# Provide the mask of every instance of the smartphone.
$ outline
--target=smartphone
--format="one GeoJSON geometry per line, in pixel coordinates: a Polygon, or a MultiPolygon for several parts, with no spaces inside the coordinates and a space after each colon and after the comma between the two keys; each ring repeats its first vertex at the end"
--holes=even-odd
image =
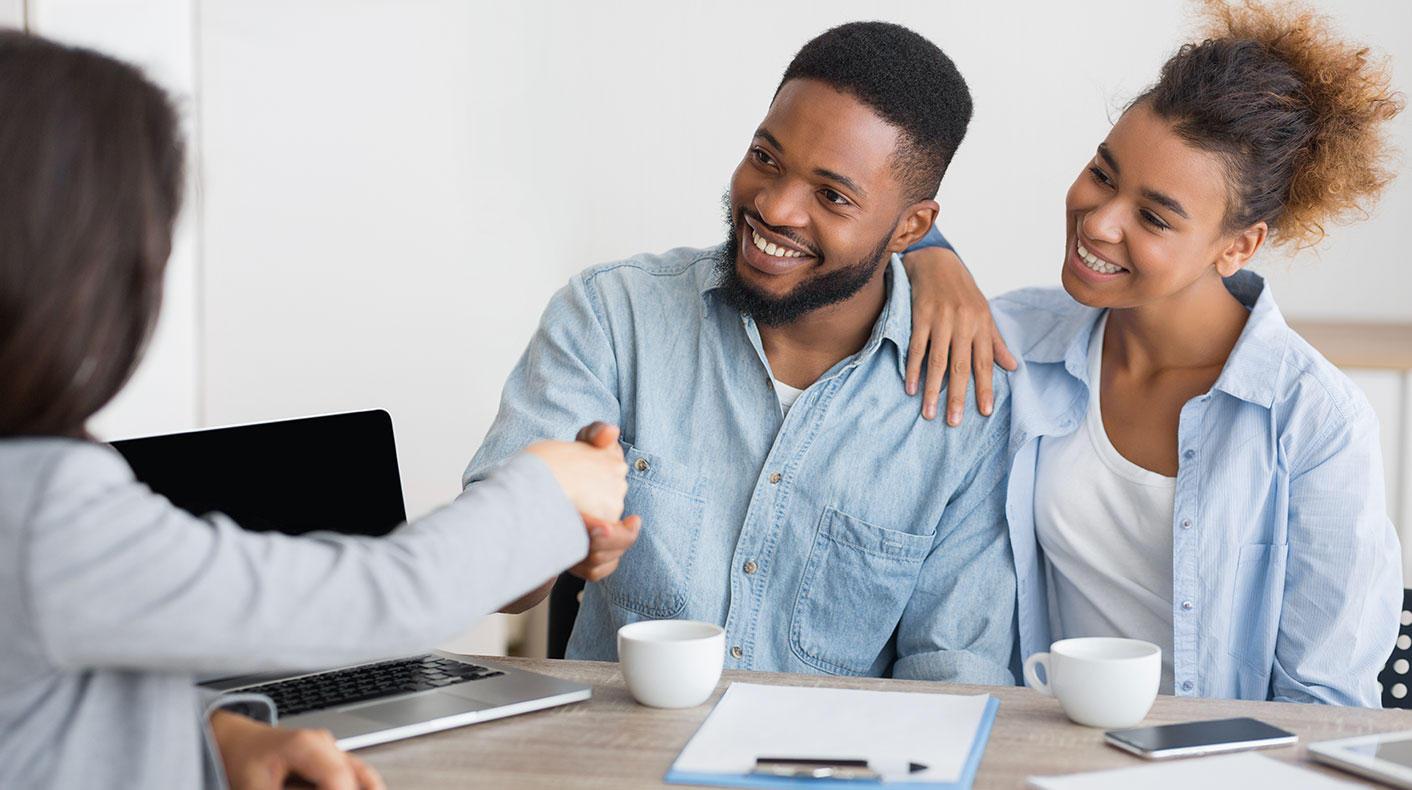
{"type": "Polygon", "coordinates": [[[1148,759],[1160,759],[1289,745],[1298,741],[1295,734],[1251,718],[1232,718],[1110,731],[1105,733],[1105,741],[1110,745],[1148,759]]]}

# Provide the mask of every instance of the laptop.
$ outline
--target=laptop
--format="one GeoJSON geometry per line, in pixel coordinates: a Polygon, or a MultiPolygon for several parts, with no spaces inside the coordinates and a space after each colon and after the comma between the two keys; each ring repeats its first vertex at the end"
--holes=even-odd
{"type": "MultiPolygon", "coordinates": [[[[298,535],[316,530],[366,536],[384,536],[406,520],[391,418],[384,410],[371,410],[126,440],[111,443],[133,468],[137,478],[181,508],[199,516],[218,510],[246,529],[298,535]]],[[[204,687],[222,691],[261,692],[274,699],[282,726],[330,729],[342,749],[351,749],[588,699],[591,687],[441,651],[338,668],[199,679],[204,687]]]]}

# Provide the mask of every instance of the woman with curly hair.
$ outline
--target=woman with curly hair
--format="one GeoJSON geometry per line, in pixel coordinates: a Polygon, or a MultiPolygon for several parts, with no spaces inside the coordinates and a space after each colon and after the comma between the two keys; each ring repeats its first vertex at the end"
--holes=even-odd
{"type": "MultiPolygon", "coordinates": [[[[1067,192],[1061,288],[1020,290],[992,301],[995,323],[1020,362],[1011,380],[1012,437],[1007,511],[1018,578],[1018,623],[1022,657],[1049,649],[1050,640],[1084,635],[1142,638],[1163,648],[1162,692],[1180,695],[1379,706],[1376,678],[1397,637],[1402,590],[1398,539],[1386,513],[1376,418],[1360,390],[1287,326],[1264,279],[1244,268],[1264,245],[1316,245],[1330,221],[1363,214],[1391,178],[1382,127],[1403,105],[1366,49],[1339,42],[1322,19],[1296,6],[1208,4],[1210,37],[1182,47],[1163,67],[1159,81],[1130,104],[1067,192]]],[[[916,299],[939,303],[958,298],[943,293],[933,250],[907,256],[916,299]]]]}

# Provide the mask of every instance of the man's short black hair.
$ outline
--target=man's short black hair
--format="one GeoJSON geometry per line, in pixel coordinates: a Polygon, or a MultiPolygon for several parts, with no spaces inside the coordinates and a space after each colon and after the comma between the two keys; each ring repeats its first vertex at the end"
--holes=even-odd
{"type": "Polygon", "coordinates": [[[916,32],[896,24],[881,22],[852,22],[832,28],[803,45],[787,69],[779,87],[794,79],[815,79],[849,94],[903,133],[893,160],[907,199],[912,202],[933,198],[955,151],[964,137],[973,110],[968,86],[950,58],[940,48],[916,32]]]}

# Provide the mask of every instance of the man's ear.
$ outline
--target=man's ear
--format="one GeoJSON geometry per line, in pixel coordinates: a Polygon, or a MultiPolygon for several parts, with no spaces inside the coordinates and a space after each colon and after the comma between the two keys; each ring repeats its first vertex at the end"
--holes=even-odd
{"type": "Polygon", "coordinates": [[[887,248],[889,252],[901,252],[919,241],[931,228],[939,212],[939,205],[936,201],[928,199],[913,204],[904,210],[895,230],[891,241],[887,248]]]}
{"type": "Polygon", "coordinates": [[[1237,233],[1231,240],[1228,246],[1221,253],[1216,262],[1216,268],[1221,277],[1229,277],[1244,267],[1263,244],[1268,232],[1268,225],[1263,220],[1237,233]]]}

